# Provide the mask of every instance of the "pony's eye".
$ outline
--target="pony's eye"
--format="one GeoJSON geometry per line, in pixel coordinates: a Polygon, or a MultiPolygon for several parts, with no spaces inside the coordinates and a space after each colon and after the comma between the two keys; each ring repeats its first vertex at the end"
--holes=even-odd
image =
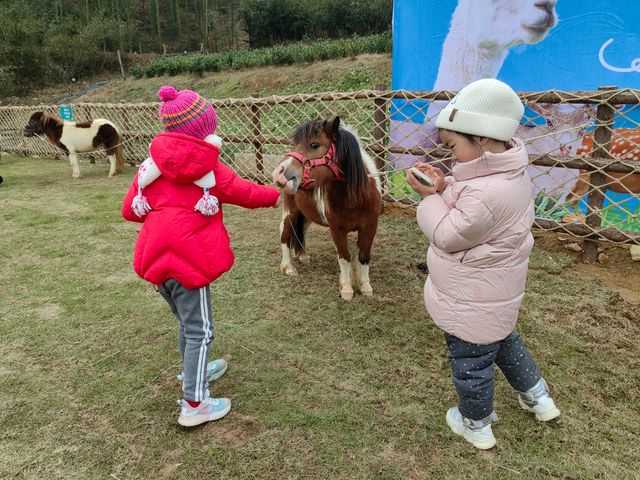
{"type": "Polygon", "coordinates": [[[310,148],[316,150],[314,149],[318,149],[320,146],[321,145],[317,142],[313,142],[312,144],[311,142],[310,148]]]}

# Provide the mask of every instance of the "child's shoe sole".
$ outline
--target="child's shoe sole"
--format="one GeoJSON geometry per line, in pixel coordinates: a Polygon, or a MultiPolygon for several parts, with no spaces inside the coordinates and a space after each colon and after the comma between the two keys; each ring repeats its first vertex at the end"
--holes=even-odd
{"type": "Polygon", "coordinates": [[[469,436],[465,431],[459,430],[454,422],[450,417],[450,413],[447,411],[446,421],[452,432],[462,437],[467,441],[477,448],[483,450],[487,450],[495,447],[496,443],[495,438],[484,441],[479,441],[469,436]]]}
{"type": "Polygon", "coordinates": [[[533,409],[527,406],[520,397],[518,397],[519,403],[522,409],[535,414],[535,417],[538,421],[545,422],[552,420],[560,416],[561,413],[559,409],[555,406],[549,410],[542,412],[538,413],[533,409]]]}
{"type": "Polygon", "coordinates": [[[209,415],[196,415],[191,417],[180,415],[178,421],[179,424],[186,427],[191,427],[195,426],[212,421],[217,420],[225,416],[230,412],[231,408],[230,402],[227,407],[222,410],[216,412],[209,415]]]}

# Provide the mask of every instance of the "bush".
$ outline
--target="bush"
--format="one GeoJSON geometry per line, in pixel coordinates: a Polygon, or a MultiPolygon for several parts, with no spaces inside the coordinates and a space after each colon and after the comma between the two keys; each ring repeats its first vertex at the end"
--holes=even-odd
{"type": "Polygon", "coordinates": [[[143,72],[149,77],[166,73],[173,75],[185,72],[201,73],[255,67],[267,65],[284,65],[353,56],[363,53],[391,53],[391,33],[388,31],[381,34],[364,37],[352,36],[344,39],[331,41],[326,40],[312,43],[296,43],[247,51],[236,51],[217,53],[209,55],[196,54],[198,55],[154,58],[144,69],[138,68],[133,74],[139,79],[143,72]]]}

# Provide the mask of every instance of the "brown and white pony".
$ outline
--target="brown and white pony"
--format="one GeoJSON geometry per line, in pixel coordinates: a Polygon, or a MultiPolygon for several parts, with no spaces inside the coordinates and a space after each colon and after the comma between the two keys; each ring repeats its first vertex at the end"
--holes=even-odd
{"type": "Polygon", "coordinates": [[[348,232],[357,231],[358,258],[354,278],[356,285],[364,296],[371,296],[373,292],[369,278],[369,265],[372,245],[377,229],[378,220],[382,207],[380,184],[375,163],[364,151],[358,138],[351,130],[340,126],[340,118],[336,116],[330,119],[316,119],[299,126],[293,133],[293,150],[285,155],[285,159],[273,172],[274,182],[284,188],[283,217],[280,227],[282,255],[280,272],[294,276],[299,274],[292,262],[292,256],[304,262],[310,260],[305,248],[305,234],[311,222],[328,227],[337,250],[340,273],[339,287],[341,298],[351,300],[353,296],[351,260],[347,239],[348,232]]]}
{"type": "Polygon", "coordinates": [[[72,178],[80,178],[77,153],[94,152],[98,147],[103,147],[107,154],[110,161],[109,177],[121,172],[124,165],[124,160],[121,143],[121,136],[116,126],[111,122],[105,119],[97,119],[87,122],[66,122],[55,116],[42,111],[37,111],[31,114],[28,124],[24,127],[24,135],[28,137],[39,135],[46,135],[49,143],[67,152],[72,169],[72,178]]]}

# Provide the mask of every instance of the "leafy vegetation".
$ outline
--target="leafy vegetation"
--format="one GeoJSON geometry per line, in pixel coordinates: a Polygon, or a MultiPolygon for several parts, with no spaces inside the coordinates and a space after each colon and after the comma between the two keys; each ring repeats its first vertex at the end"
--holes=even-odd
{"type": "Polygon", "coordinates": [[[150,55],[195,52],[204,53],[187,59],[181,56],[166,62],[162,60],[147,67],[147,74],[217,71],[259,65],[284,64],[353,55],[360,52],[389,51],[390,39],[388,34],[379,40],[351,38],[344,43],[325,43],[323,39],[348,37],[352,35],[367,36],[387,31],[391,24],[392,0],[223,0],[3,0],[0,4],[0,80],[4,87],[4,96],[23,95],[36,88],[56,83],[67,83],[107,71],[119,72],[118,50],[127,71],[134,65],[146,64],[150,55]],[[310,52],[303,46],[281,46],[265,53],[260,49],[301,40],[319,42],[324,46],[310,52]],[[211,52],[219,52],[214,56],[203,55],[211,52]],[[239,56],[232,51],[243,51],[239,56]]]}
{"type": "MultiPolygon", "coordinates": [[[[153,59],[147,66],[133,67],[132,72],[138,79],[143,76],[152,77],[165,74],[172,75],[186,72],[200,74],[204,72],[213,72],[270,65],[284,65],[353,56],[365,53],[391,53],[391,33],[388,31],[383,33],[366,37],[353,36],[338,40],[328,40],[310,43],[298,43],[253,50],[224,52],[206,55],[192,55],[180,57],[165,57],[153,59]]],[[[363,80],[355,77],[351,83],[345,87],[350,87],[363,80]]]]}

